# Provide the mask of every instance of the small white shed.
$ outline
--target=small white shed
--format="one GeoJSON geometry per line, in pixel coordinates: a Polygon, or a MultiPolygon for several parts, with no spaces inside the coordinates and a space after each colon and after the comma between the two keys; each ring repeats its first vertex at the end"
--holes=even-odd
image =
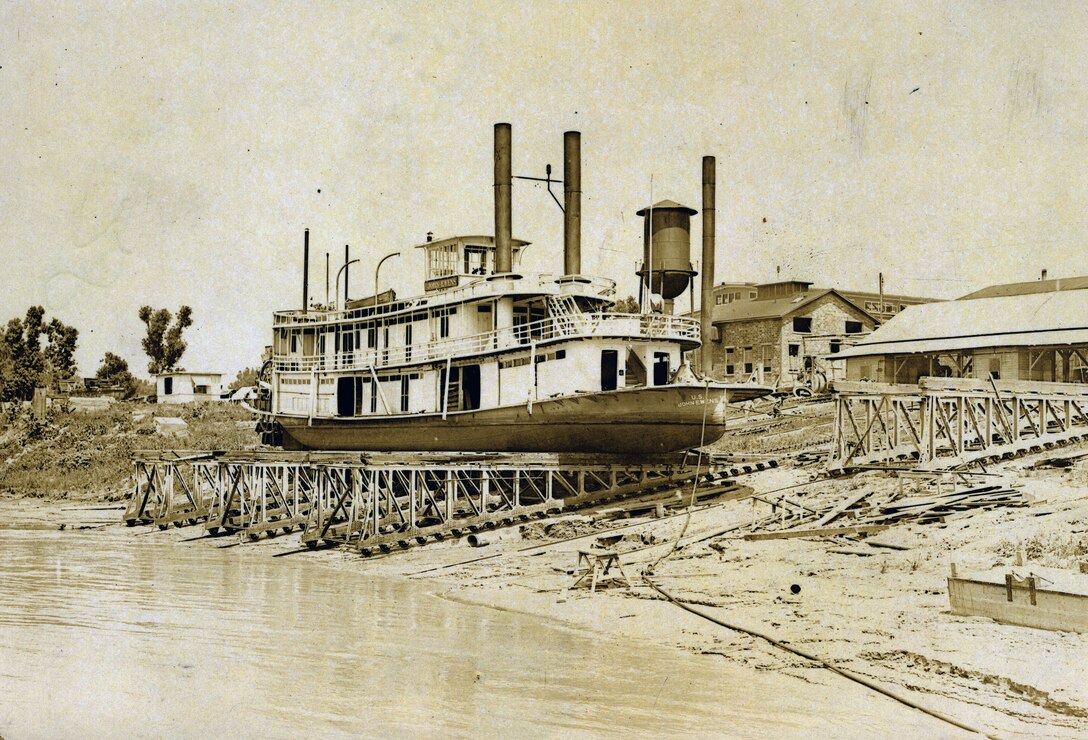
{"type": "Polygon", "coordinates": [[[155,375],[157,402],[162,403],[190,403],[200,401],[219,401],[223,391],[222,374],[180,371],[175,371],[155,375]]]}

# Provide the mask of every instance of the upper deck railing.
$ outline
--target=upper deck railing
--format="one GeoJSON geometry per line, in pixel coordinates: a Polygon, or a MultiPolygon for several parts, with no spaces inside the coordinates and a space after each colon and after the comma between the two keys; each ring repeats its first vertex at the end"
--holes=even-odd
{"type": "Polygon", "coordinates": [[[609,337],[677,341],[695,347],[700,343],[700,323],[693,318],[653,314],[583,313],[569,316],[559,316],[517,326],[463,337],[436,340],[405,347],[366,349],[313,356],[277,355],[273,357],[274,369],[280,372],[305,371],[363,371],[483,354],[495,351],[523,348],[528,349],[531,344],[571,338],[609,337]]]}
{"type": "Polygon", "coordinates": [[[274,326],[281,328],[291,325],[311,326],[321,324],[366,320],[388,315],[419,310],[423,307],[433,308],[514,294],[565,295],[584,296],[610,300],[615,294],[615,281],[606,278],[581,276],[560,286],[552,273],[534,273],[521,276],[494,276],[490,279],[480,278],[464,285],[423,296],[395,300],[388,303],[336,310],[312,309],[304,312],[300,310],[287,310],[274,312],[274,326]]]}

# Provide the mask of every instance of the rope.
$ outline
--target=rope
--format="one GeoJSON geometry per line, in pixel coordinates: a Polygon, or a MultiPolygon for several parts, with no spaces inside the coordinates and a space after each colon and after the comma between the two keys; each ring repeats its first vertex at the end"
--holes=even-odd
{"type": "MultiPolygon", "coordinates": [[[[709,398],[709,379],[704,379],[704,398],[700,438],[695,475],[693,479],[692,489],[682,528],[671,548],[660,556],[646,568],[646,572],[651,572],[663,560],[671,556],[677,549],[687,530],[690,523],[692,510],[697,499],[696,495],[699,483],[699,477],[703,454],[703,447],[705,440],[705,433],[707,410],[709,398]]],[[[727,388],[722,388],[723,402],[727,400],[727,388]]]]}
{"type": "Polygon", "coordinates": [[[898,702],[963,730],[988,737],[994,737],[976,728],[960,722],[940,712],[925,707],[911,700],[901,696],[866,678],[840,668],[820,658],[790,646],[762,633],[726,622],[680,601],[651,581],[643,576],[644,582],[672,603],[688,612],[731,630],[744,633],[764,640],[782,650],[816,663],[830,671],[888,697],[898,702]]]}

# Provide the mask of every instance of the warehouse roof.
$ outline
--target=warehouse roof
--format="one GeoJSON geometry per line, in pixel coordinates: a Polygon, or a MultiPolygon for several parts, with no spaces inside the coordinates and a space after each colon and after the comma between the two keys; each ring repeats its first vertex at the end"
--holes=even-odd
{"type": "Polygon", "coordinates": [[[987,297],[910,306],[853,347],[843,350],[837,357],[855,357],[877,355],[948,351],[1007,346],[1035,346],[1088,343],[1088,289],[1053,292],[987,297]]]}
{"type": "Polygon", "coordinates": [[[963,296],[960,300],[1016,295],[1020,295],[1061,291],[1088,289],[1088,276],[1076,277],[1013,283],[990,286],[963,296]]]}

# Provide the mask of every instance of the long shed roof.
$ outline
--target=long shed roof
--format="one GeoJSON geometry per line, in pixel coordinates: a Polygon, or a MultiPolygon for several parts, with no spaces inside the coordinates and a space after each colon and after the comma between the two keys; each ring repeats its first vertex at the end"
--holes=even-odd
{"type": "Polygon", "coordinates": [[[837,357],[856,357],[877,355],[948,351],[1009,346],[1034,346],[1088,343],[1088,290],[1066,291],[1002,296],[923,304],[908,307],[856,345],[839,353],[837,357]]]}

